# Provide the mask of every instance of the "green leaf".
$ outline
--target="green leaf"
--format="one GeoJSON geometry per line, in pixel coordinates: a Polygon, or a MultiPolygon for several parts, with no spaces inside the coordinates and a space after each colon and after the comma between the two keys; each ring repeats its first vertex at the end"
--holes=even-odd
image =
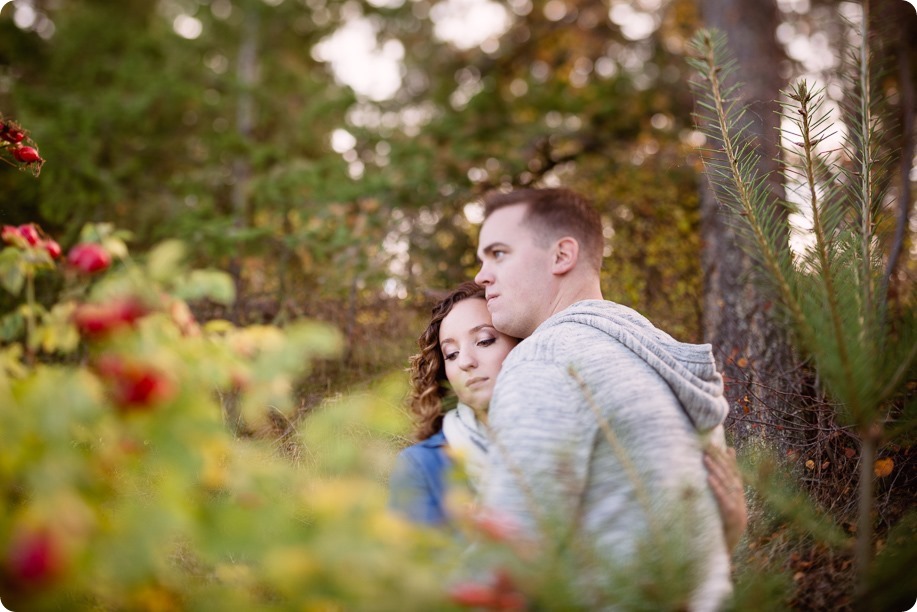
{"type": "Polygon", "coordinates": [[[0,284],[8,291],[14,295],[19,295],[22,289],[25,279],[24,263],[17,248],[9,247],[0,252],[0,284]]]}
{"type": "Polygon", "coordinates": [[[224,272],[215,270],[194,270],[177,282],[173,293],[178,297],[188,300],[193,300],[206,298],[225,305],[231,304],[235,299],[235,286],[230,275],[224,272]]]}
{"type": "Polygon", "coordinates": [[[169,282],[182,274],[186,250],[184,244],[177,240],[169,240],[159,244],[152,249],[148,255],[147,268],[149,275],[154,279],[161,282],[169,282]]]}
{"type": "Polygon", "coordinates": [[[21,336],[24,330],[24,318],[20,312],[14,311],[0,319],[0,339],[4,342],[9,342],[21,336]]]}

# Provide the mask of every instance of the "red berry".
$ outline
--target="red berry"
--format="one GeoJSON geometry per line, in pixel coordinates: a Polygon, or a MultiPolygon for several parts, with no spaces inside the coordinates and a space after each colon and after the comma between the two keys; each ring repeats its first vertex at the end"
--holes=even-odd
{"type": "Polygon", "coordinates": [[[29,584],[43,583],[55,577],[61,569],[61,561],[60,552],[54,541],[51,533],[44,529],[15,534],[7,554],[6,565],[17,581],[29,584]]]}
{"type": "Polygon", "coordinates": [[[11,152],[14,158],[19,161],[25,163],[39,162],[43,161],[35,148],[27,146],[21,146],[12,149],[11,152]]]}
{"type": "Polygon", "coordinates": [[[105,270],[111,265],[111,258],[109,254],[101,245],[93,243],[81,243],[72,248],[68,254],[68,263],[82,272],[90,274],[105,270]]]}
{"type": "Polygon", "coordinates": [[[20,234],[30,246],[34,246],[40,242],[40,236],[37,227],[33,224],[19,225],[18,230],[20,234]]]}
{"type": "Polygon", "coordinates": [[[521,593],[515,592],[508,593],[500,593],[494,606],[497,610],[517,612],[526,609],[526,599],[521,593]]]}
{"type": "Polygon", "coordinates": [[[449,598],[455,603],[465,606],[514,612],[524,610],[526,606],[526,601],[524,595],[516,589],[512,579],[506,571],[501,569],[497,571],[490,584],[468,582],[455,585],[449,589],[449,598]]]}
{"type": "Polygon", "coordinates": [[[89,337],[98,337],[103,336],[119,328],[133,326],[137,320],[148,314],[149,310],[142,302],[133,297],[128,297],[101,304],[84,304],[79,306],[73,314],[73,321],[82,335],[89,337]]]}
{"type": "Polygon", "coordinates": [[[115,355],[104,355],[95,364],[95,369],[108,386],[110,397],[117,407],[124,411],[150,409],[174,396],[175,389],[171,381],[163,372],[151,365],[135,361],[130,361],[115,355]]]}
{"type": "Polygon", "coordinates": [[[43,246],[49,256],[53,259],[57,259],[62,255],[62,250],[59,244],[55,240],[49,239],[43,242],[43,246]]]}
{"type": "Polygon", "coordinates": [[[5,126],[5,129],[0,132],[0,138],[11,143],[20,143],[25,137],[25,132],[18,128],[10,126],[5,126]]]}
{"type": "Polygon", "coordinates": [[[17,238],[21,236],[18,228],[14,226],[4,225],[2,228],[2,234],[0,234],[0,237],[2,237],[3,242],[10,244],[15,244],[17,238]]]}
{"type": "Polygon", "coordinates": [[[519,531],[516,525],[509,516],[491,510],[486,512],[480,512],[473,517],[474,522],[480,532],[489,539],[497,542],[510,541],[518,536],[519,531]]]}
{"type": "Polygon", "coordinates": [[[449,590],[449,597],[451,601],[457,604],[470,607],[492,607],[498,602],[498,595],[492,587],[477,583],[467,582],[452,586],[449,590]]]}

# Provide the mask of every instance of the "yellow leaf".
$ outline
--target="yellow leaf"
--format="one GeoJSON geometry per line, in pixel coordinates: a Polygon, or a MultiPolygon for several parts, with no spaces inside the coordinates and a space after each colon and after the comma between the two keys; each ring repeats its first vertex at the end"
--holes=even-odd
{"type": "Polygon", "coordinates": [[[811,460],[807,460],[805,464],[806,468],[810,470],[814,469],[815,465],[814,461],[810,459],[811,460]]]}
{"type": "Polygon", "coordinates": [[[894,461],[890,458],[877,459],[874,465],[874,472],[877,478],[882,478],[888,476],[892,472],[894,465],[894,461]]]}

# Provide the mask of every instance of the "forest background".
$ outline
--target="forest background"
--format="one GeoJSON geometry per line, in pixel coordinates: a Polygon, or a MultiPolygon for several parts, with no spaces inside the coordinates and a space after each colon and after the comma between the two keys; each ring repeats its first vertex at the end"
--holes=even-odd
{"type": "MultiPolygon", "coordinates": [[[[225,270],[233,280],[236,298],[230,305],[207,299],[190,300],[196,319],[279,325],[304,317],[330,323],[343,334],[341,355],[316,362],[309,375],[298,377],[292,408],[280,418],[232,421],[234,436],[273,440],[278,449],[297,455],[288,439],[336,398],[402,376],[433,299],[472,274],[480,195],[489,189],[527,185],[565,185],[589,195],[601,209],[607,240],[603,287],[606,298],[634,307],[679,340],[712,342],[733,403],[728,430],[742,457],[767,440],[816,512],[829,512],[849,535],[855,532],[856,448],[799,356],[770,316],[770,300],[750,282],[749,265],[706,188],[701,151],[707,140],[695,125],[687,42],[699,27],[712,24],[724,29],[740,60],[766,164],[777,158],[778,92],[800,76],[825,88],[830,107],[844,101],[840,60],[853,46],[862,3],[821,0],[649,0],[625,1],[490,0],[142,0],[106,1],[16,0],[0,12],[0,111],[22,124],[46,161],[38,177],[11,169],[0,174],[0,221],[6,225],[37,223],[67,249],[78,241],[86,224],[106,222],[130,232],[130,252],[141,255],[168,238],[185,242],[189,265],[225,270]],[[796,436],[801,410],[812,427],[796,436]]],[[[917,263],[915,246],[913,126],[917,12],[900,0],[874,1],[876,55],[885,70],[876,82],[899,126],[882,145],[902,152],[877,238],[889,264],[888,292],[910,309],[917,263]]],[[[800,608],[832,609],[851,604],[850,556],[790,532],[780,520],[761,521],[744,543],[745,560],[764,550],[769,564],[793,577],[782,602],[800,608]]],[[[877,480],[879,540],[912,507],[914,477],[911,445],[898,439],[877,452],[894,467],[877,480]]],[[[52,302],[60,291],[60,278],[37,277],[37,301],[52,302]]],[[[405,419],[385,436],[391,452],[409,440],[405,419]]],[[[796,215],[792,241],[805,241],[806,218],[796,215]]],[[[2,294],[0,312],[14,312],[17,296],[2,294]]],[[[22,331],[10,322],[5,342],[22,331]]]]}

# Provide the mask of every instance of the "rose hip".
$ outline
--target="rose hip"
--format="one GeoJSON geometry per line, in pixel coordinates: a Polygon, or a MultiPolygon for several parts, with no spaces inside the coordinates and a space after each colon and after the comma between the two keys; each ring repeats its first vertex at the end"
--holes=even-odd
{"type": "Polygon", "coordinates": [[[164,373],[154,366],[137,361],[130,361],[120,356],[108,354],[99,358],[95,365],[95,369],[106,384],[113,403],[124,412],[150,409],[172,397],[175,391],[172,381],[164,373]]]}
{"type": "Polygon", "coordinates": [[[41,529],[20,533],[15,535],[7,553],[6,564],[13,576],[21,582],[33,585],[45,583],[58,575],[61,569],[61,561],[60,552],[50,532],[45,529],[41,529]]]}
{"type": "Polygon", "coordinates": [[[73,247],[68,254],[67,260],[70,265],[84,273],[91,274],[105,270],[111,265],[111,257],[107,251],[101,245],[93,243],[82,243],[73,247]]]}
{"type": "Polygon", "coordinates": [[[18,230],[20,234],[30,246],[35,246],[41,239],[37,227],[33,224],[25,224],[19,226],[18,230]]]}
{"type": "Polygon", "coordinates": [[[62,252],[60,245],[56,241],[49,239],[44,241],[42,245],[48,254],[51,258],[56,260],[61,256],[62,252]]]}
{"type": "Polygon", "coordinates": [[[15,244],[16,238],[21,236],[18,228],[14,226],[4,225],[2,228],[2,234],[0,234],[0,237],[2,237],[3,242],[10,244],[15,244]]]}
{"type": "Polygon", "coordinates": [[[15,159],[23,163],[30,163],[43,161],[35,148],[27,146],[22,146],[11,149],[11,153],[15,159]]]}
{"type": "Polygon", "coordinates": [[[82,335],[92,338],[102,337],[119,328],[131,327],[141,318],[149,313],[149,309],[139,300],[133,297],[127,297],[100,304],[82,304],[75,311],[73,315],[73,322],[82,335]]]}
{"type": "Polygon", "coordinates": [[[19,128],[8,126],[0,134],[0,138],[11,143],[19,143],[23,141],[25,137],[25,132],[19,128]]]}

